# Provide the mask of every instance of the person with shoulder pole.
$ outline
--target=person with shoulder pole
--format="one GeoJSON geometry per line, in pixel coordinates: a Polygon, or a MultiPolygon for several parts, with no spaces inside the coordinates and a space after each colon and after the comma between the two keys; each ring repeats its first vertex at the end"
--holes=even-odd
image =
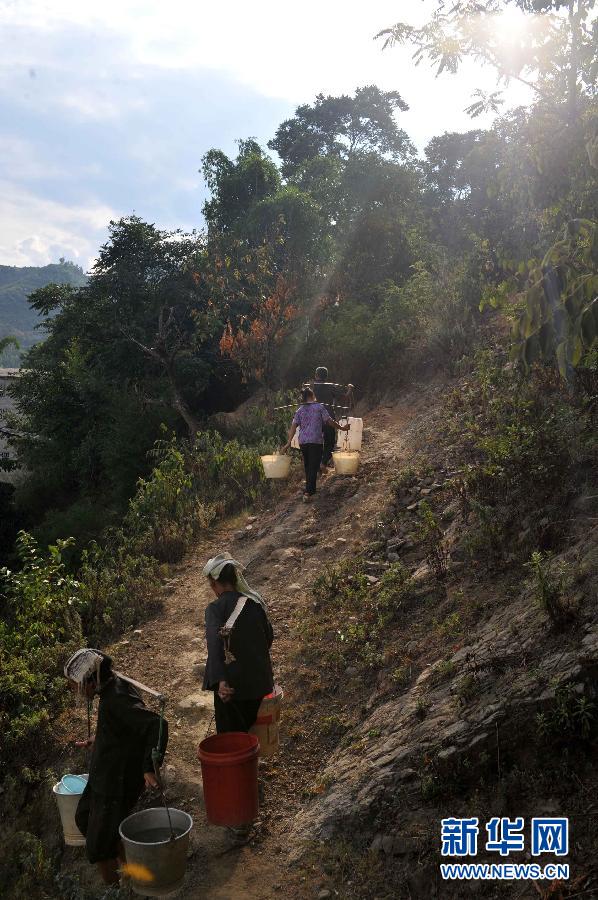
{"type": "MultiPolygon", "coordinates": [[[[323,404],[331,418],[335,419],[336,406],[339,400],[345,401],[349,410],[353,407],[354,399],[354,388],[352,384],[343,385],[328,381],[329,374],[327,367],[319,366],[315,371],[314,380],[305,386],[311,387],[314,392],[317,402],[323,404]]],[[[321,466],[329,468],[333,467],[332,456],[336,440],[336,432],[333,426],[326,423],[323,428],[323,453],[321,466]]]]}
{"type": "Polygon", "coordinates": [[[316,401],[314,391],[310,388],[304,388],[302,392],[302,404],[296,412],[289,432],[287,442],[283,448],[283,452],[289,449],[297,428],[299,428],[299,444],[303,457],[306,481],[304,500],[308,501],[316,492],[316,485],[324,450],[324,426],[329,425],[334,430],[349,431],[349,424],[341,425],[331,417],[324,405],[316,401]]]}
{"type": "Polygon", "coordinates": [[[88,782],[79,802],[75,817],[77,826],[86,839],[86,851],[89,861],[96,864],[105,883],[116,884],[119,880],[119,865],[125,862],[119,834],[119,825],[131,812],[144,788],[158,788],[158,770],[163,761],[168,739],[168,725],[161,715],[147,708],[132,683],[113,669],[111,657],[95,648],[83,648],[75,653],[64,666],[64,674],[72,691],[87,699],[89,705],[97,696],[99,700],[96,734],[85,741],[77,742],[76,747],[93,747],[88,782]]]}

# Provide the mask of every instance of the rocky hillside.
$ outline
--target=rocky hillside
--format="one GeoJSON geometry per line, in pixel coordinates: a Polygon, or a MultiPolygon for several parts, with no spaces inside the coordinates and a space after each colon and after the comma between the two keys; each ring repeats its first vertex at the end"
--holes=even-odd
{"type": "MultiPolygon", "coordinates": [[[[553,484],[519,489],[509,465],[509,517],[501,520],[504,491],[498,489],[493,521],[480,520],[481,485],[473,480],[472,428],[481,421],[487,439],[495,433],[485,419],[509,394],[508,368],[501,376],[467,373],[452,384],[433,383],[363,412],[366,425],[361,472],[353,479],[327,475],[313,504],[301,504],[299,464],[290,483],[275,485],[266,508],[240,515],[201,544],[163,587],[163,612],[111,647],[119,669],[168,692],[171,739],[166,766],[170,802],[194,815],[193,847],[183,899],[354,898],[361,900],[463,896],[463,885],[452,888],[438,879],[441,817],[569,815],[572,829],[570,887],[553,885],[540,896],[563,897],[596,889],[596,679],[598,668],[598,520],[594,466],[587,465],[596,445],[579,443],[577,458],[558,459],[544,448],[541,462],[553,475],[567,465],[567,489],[560,495],[553,484]],[[249,845],[231,852],[221,832],[204,821],[196,746],[211,725],[211,698],[199,689],[204,662],[203,611],[211,597],[200,571],[207,557],[226,548],[248,565],[248,579],[267,597],[277,639],[273,648],[277,677],[286,692],[281,754],[260,766],[266,797],[249,845]],[[502,556],[496,545],[499,520],[502,556]]],[[[80,851],[61,851],[55,811],[46,797],[43,845],[48,858],[58,861],[60,890],[77,883],[77,897],[100,897],[101,890],[80,851]]],[[[55,771],[71,771],[82,763],[69,747],[85,728],[82,710],[73,710],[62,722],[64,754],[55,763],[55,771]]],[[[480,886],[479,896],[538,897],[535,886],[517,889],[480,886]]],[[[21,810],[19,830],[39,831],[39,807],[21,810]]],[[[535,458],[528,446],[525,465],[535,458]]]]}

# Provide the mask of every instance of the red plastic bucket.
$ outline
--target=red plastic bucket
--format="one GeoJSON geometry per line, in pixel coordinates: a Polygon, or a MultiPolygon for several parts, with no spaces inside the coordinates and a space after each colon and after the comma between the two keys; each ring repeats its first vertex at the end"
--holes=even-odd
{"type": "Polygon", "coordinates": [[[258,798],[258,764],[259,742],[256,736],[242,732],[229,732],[210,736],[201,742],[198,749],[198,757],[201,763],[205,808],[208,821],[212,824],[232,827],[249,824],[257,818],[259,805],[258,798]]]}

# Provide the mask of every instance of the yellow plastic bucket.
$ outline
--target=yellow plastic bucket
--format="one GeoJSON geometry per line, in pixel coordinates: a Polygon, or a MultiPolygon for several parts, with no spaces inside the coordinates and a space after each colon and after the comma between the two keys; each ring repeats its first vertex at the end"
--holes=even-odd
{"type": "Polygon", "coordinates": [[[360,453],[357,451],[347,451],[343,450],[332,453],[336,473],[340,475],[355,475],[359,469],[360,461],[360,453]]]}
{"type": "Polygon", "coordinates": [[[261,456],[265,477],[268,479],[283,479],[288,477],[291,465],[291,457],[284,454],[274,454],[261,456]]]}
{"type": "Polygon", "coordinates": [[[280,686],[276,685],[273,692],[262,699],[255,724],[250,728],[250,733],[258,738],[260,746],[259,755],[264,758],[272,756],[279,750],[279,725],[281,717],[282,702],[284,695],[280,686]]]}

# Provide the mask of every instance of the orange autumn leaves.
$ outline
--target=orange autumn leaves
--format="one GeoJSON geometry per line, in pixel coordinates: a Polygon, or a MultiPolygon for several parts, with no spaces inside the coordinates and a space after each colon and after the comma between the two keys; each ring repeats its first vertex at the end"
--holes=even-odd
{"type": "Polygon", "coordinates": [[[298,317],[300,312],[296,302],[296,283],[282,275],[278,275],[273,292],[254,308],[251,315],[242,317],[239,325],[235,329],[229,320],[220,339],[220,352],[237,362],[246,378],[269,383],[274,374],[276,363],[276,351],[290,331],[290,325],[298,317]]]}

